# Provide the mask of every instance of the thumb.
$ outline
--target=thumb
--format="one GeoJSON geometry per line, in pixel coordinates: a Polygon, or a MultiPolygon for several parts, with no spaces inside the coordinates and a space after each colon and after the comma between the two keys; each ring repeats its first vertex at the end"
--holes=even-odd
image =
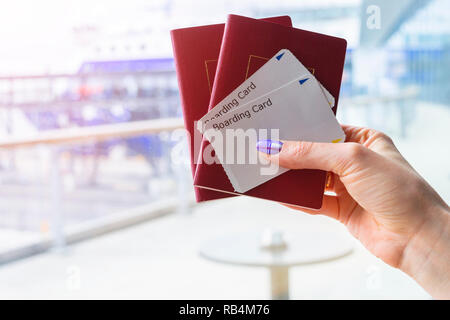
{"type": "Polygon", "coordinates": [[[340,176],[346,175],[352,168],[361,166],[368,162],[373,152],[367,148],[360,144],[351,142],[347,143],[323,143],[299,141],[282,141],[281,149],[279,153],[274,155],[267,155],[268,160],[272,162],[277,162],[281,166],[290,169],[317,169],[326,171],[330,171],[340,176]]]}

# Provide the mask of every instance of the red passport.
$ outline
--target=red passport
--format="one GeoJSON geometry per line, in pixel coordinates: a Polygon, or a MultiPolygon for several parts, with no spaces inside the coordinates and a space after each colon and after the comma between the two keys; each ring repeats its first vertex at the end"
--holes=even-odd
{"type": "MultiPolygon", "coordinates": [[[[315,76],[321,83],[335,98],[335,106],[333,111],[336,112],[346,51],[346,41],[343,39],[298,29],[286,27],[249,18],[233,15],[229,15],[224,34],[213,88],[209,105],[210,109],[222,100],[247,78],[251,75],[279,50],[285,48],[290,50],[315,76]]],[[[326,172],[318,170],[291,170],[275,178],[244,193],[246,195],[303,207],[319,209],[322,204],[326,176],[326,172]]],[[[194,180],[194,186],[211,190],[218,190],[232,194],[236,194],[221,164],[198,163],[194,180]]],[[[202,153],[208,144],[207,140],[203,140],[201,149],[202,153]]]]}
{"type": "MultiPolygon", "coordinates": [[[[217,63],[220,51],[225,24],[217,24],[204,26],[187,28],[172,30],[171,34],[175,63],[179,86],[185,128],[189,134],[189,144],[192,175],[195,176],[196,168],[196,162],[201,144],[201,135],[198,131],[194,130],[194,122],[200,119],[203,115],[207,113],[216,72],[217,63]]],[[[230,195],[225,193],[203,189],[195,188],[195,192],[197,201],[203,201],[229,197],[230,195]]],[[[281,16],[262,19],[269,22],[276,23],[289,27],[293,25],[289,16],[281,16]]]]}

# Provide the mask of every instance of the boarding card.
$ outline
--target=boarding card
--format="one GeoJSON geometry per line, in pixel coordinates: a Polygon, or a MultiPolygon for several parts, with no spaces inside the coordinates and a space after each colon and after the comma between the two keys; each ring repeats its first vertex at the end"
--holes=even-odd
{"type": "MultiPolygon", "coordinates": [[[[257,154],[256,141],[266,139],[323,142],[341,142],[345,141],[345,135],[334,115],[319,83],[309,74],[293,80],[280,88],[274,90],[238,108],[233,109],[218,117],[211,117],[204,127],[204,136],[212,145],[235,191],[243,193],[289,170],[270,164],[257,154]]],[[[264,82],[257,82],[254,78],[253,83],[263,85],[264,82]]]]}
{"type": "MultiPolygon", "coordinates": [[[[266,63],[257,71],[240,85],[231,93],[213,108],[197,122],[197,129],[203,133],[203,130],[209,121],[220,118],[228,113],[232,110],[238,108],[251,101],[267,93],[283,86],[293,80],[302,76],[308,76],[311,81],[317,81],[308,69],[287,49],[283,49],[278,52],[266,63]]],[[[335,105],[335,101],[332,95],[319,83],[320,88],[322,93],[326,98],[331,108],[335,105]]]]}

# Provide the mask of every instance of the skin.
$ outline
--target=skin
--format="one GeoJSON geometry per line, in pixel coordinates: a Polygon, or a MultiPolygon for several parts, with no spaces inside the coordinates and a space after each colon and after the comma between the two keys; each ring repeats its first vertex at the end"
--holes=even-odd
{"type": "Polygon", "coordinates": [[[279,154],[273,155],[264,155],[267,159],[289,169],[318,169],[332,172],[332,182],[327,189],[336,195],[325,195],[322,208],[318,211],[291,207],[311,214],[322,214],[338,220],[373,254],[388,264],[407,273],[436,299],[450,299],[450,212],[449,207],[432,188],[401,155],[389,137],[372,129],[347,126],[343,126],[346,136],[346,143],[340,144],[285,141],[279,154]]]}

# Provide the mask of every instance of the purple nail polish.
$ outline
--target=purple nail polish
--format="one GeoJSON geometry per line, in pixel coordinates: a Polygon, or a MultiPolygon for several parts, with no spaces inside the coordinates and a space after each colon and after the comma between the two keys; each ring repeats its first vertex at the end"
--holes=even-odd
{"type": "Polygon", "coordinates": [[[256,146],[258,151],[263,152],[267,154],[276,154],[280,152],[283,145],[284,144],[280,141],[276,140],[272,140],[268,139],[270,140],[260,140],[258,141],[256,146]]]}

